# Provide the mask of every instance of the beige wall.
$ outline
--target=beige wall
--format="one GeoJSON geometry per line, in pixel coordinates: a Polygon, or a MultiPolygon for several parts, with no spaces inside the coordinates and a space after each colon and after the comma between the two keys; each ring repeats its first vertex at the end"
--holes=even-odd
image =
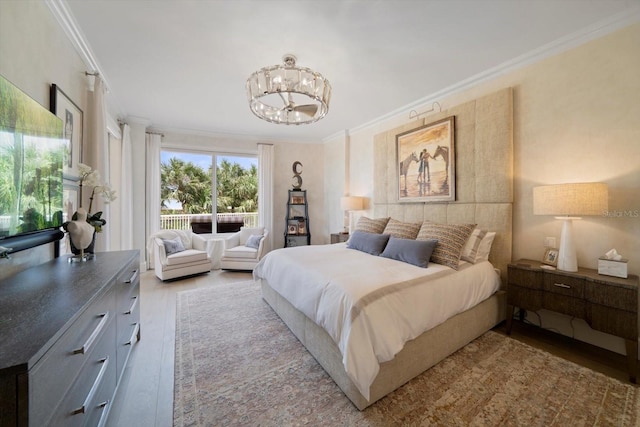
{"type": "MultiPolygon", "coordinates": [[[[543,240],[545,236],[555,236],[559,242],[561,223],[550,217],[534,216],[532,212],[532,187],[540,185],[568,182],[603,181],[610,186],[609,210],[615,216],[587,217],[574,223],[574,232],[578,245],[578,261],[581,266],[596,268],[598,256],[615,246],[629,261],[629,272],[640,273],[640,190],[640,113],[640,23],[510,73],[439,101],[443,110],[511,86],[514,91],[514,231],[513,258],[541,258],[544,251],[543,240]]],[[[351,132],[349,157],[350,185],[353,194],[373,197],[373,138],[375,134],[409,123],[408,114],[403,117],[396,117],[355,132],[351,132]]],[[[327,189],[327,198],[340,198],[339,190],[327,189]]],[[[327,145],[327,156],[331,156],[331,147],[327,145]]]]}
{"type": "MultiPolygon", "coordinates": [[[[556,183],[601,181],[609,185],[609,216],[587,217],[573,223],[578,250],[578,262],[580,266],[596,268],[598,257],[613,247],[629,259],[628,272],[640,275],[640,124],[640,24],[635,24],[565,52],[503,75],[456,94],[438,100],[444,110],[481,97],[507,87],[513,87],[514,146],[513,258],[541,259],[544,251],[543,242],[545,235],[560,238],[561,222],[551,217],[534,216],[532,210],[532,187],[556,183]]],[[[409,123],[408,112],[351,133],[349,154],[350,184],[353,194],[374,198],[373,153],[374,135],[409,123]]],[[[591,330],[583,321],[570,322],[569,318],[549,312],[542,312],[544,326],[577,338],[625,354],[623,339],[591,330]]],[[[325,197],[333,199],[342,196],[337,189],[327,189],[325,197]]],[[[426,105],[417,111],[427,110],[432,105],[426,105]]],[[[331,156],[331,146],[327,146],[327,156],[331,156]]],[[[536,323],[538,318],[533,314],[530,319],[536,323]]]]}
{"type": "Polygon", "coordinates": [[[343,134],[325,142],[324,147],[325,150],[324,163],[325,172],[324,177],[324,216],[326,220],[324,233],[326,241],[323,243],[330,243],[330,234],[335,233],[342,232],[345,225],[345,217],[340,205],[340,197],[349,193],[348,182],[347,153],[349,145],[349,138],[347,134],[343,134]]]}
{"type": "MultiPolygon", "coordinates": [[[[44,2],[36,1],[0,1],[0,72],[3,76],[46,108],[49,109],[49,90],[52,83],[57,84],[86,113],[86,89],[85,66],[44,2]]],[[[53,258],[53,243],[13,254],[11,260],[0,260],[0,280],[31,266],[53,258]]]]}
{"type": "Polygon", "coordinates": [[[284,239],[286,208],[288,194],[287,190],[292,189],[293,176],[292,165],[294,161],[300,161],[303,167],[301,176],[303,180],[302,190],[306,188],[309,213],[309,221],[308,228],[311,235],[311,244],[326,244],[324,206],[325,202],[324,187],[325,169],[323,161],[324,155],[324,146],[319,144],[282,143],[274,143],[274,197],[273,203],[274,207],[273,217],[274,225],[274,248],[280,248],[284,246],[284,239]]]}

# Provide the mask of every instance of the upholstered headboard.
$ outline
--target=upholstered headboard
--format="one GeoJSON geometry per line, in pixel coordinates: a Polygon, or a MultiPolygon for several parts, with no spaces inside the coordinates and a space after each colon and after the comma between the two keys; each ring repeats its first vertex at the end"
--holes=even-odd
{"type": "Polygon", "coordinates": [[[506,281],[507,265],[511,261],[512,243],[513,163],[513,97],[511,87],[487,96],[457,106],[377,135],[374,139],[374,186],[373,209],[375,217],[389,216],[402,221],[417,222],[428,220],[446,223],[476,223],[480,228],[496,232],[489,260],[500,270],[504,282],[506,281]],[[456,201],[443,203],[399,203],[398,198],[398,161],[396,157],[396,135],[451,116],[455,116],[456,201]]]}

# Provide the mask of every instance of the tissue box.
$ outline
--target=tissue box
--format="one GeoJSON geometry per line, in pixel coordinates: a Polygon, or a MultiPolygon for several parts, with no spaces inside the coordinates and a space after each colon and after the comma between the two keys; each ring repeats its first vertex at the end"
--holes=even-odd
{"type": "Polygon", "coordinates": [[[614,260],[610,260],[602,257],[598,259],[598,273],[602,275],[615,276],[613,277],[628,278],[627,269],[627,259],[622,259],[618,261],[614,260]]]}

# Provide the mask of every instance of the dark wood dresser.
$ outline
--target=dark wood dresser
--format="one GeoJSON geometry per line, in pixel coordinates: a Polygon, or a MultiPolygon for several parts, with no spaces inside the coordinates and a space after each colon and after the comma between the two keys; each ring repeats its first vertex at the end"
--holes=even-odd
{"type": "Polygon", "coordinates": [[[140,337],[139,282],[139,250],[98,253],[95,259],[84,262],[68,263],[68,255],[26,270],[0,283],[0,426],[89,426],[104,425],[119,382],[131,350],[140,337]]]}
{"type": "Polygon", "coordinates": [[[576,272],[567,272],[542,268],[542,263],[531,260],[521,260],[508,265],[507,306],[507,333],[510,333],[515,307],[533,311],[545,309],[586,320],[592,329],[624,338],[627,356],[630,381],[635,383],[637,376],[638,338],[638,276],[630,274],[627,279],[601,275],[596,270],[581,268],[576,272]]]}

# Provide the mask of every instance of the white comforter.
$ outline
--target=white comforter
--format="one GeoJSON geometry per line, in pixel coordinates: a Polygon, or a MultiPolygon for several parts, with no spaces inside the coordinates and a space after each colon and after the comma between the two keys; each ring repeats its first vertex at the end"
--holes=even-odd
{"type": "Polygon", "coordinates": [[[499,288],[500,280],[491,263],[485,262],[474,265],[464,263],[457,272],[448,267],[432,263],[425,269],[402,262],[349,249],[342,244],[308,246],[279,249],[271,252],[262,259],[254,270],[254,279],[266,279],[271,287],[317,324],[325,329],[337,344],[342,354],[345,370],[364,397],[369,400],[369,389],[379,370],[379,364],[392,359],[408,341],[489,297],[499,288]]]}

